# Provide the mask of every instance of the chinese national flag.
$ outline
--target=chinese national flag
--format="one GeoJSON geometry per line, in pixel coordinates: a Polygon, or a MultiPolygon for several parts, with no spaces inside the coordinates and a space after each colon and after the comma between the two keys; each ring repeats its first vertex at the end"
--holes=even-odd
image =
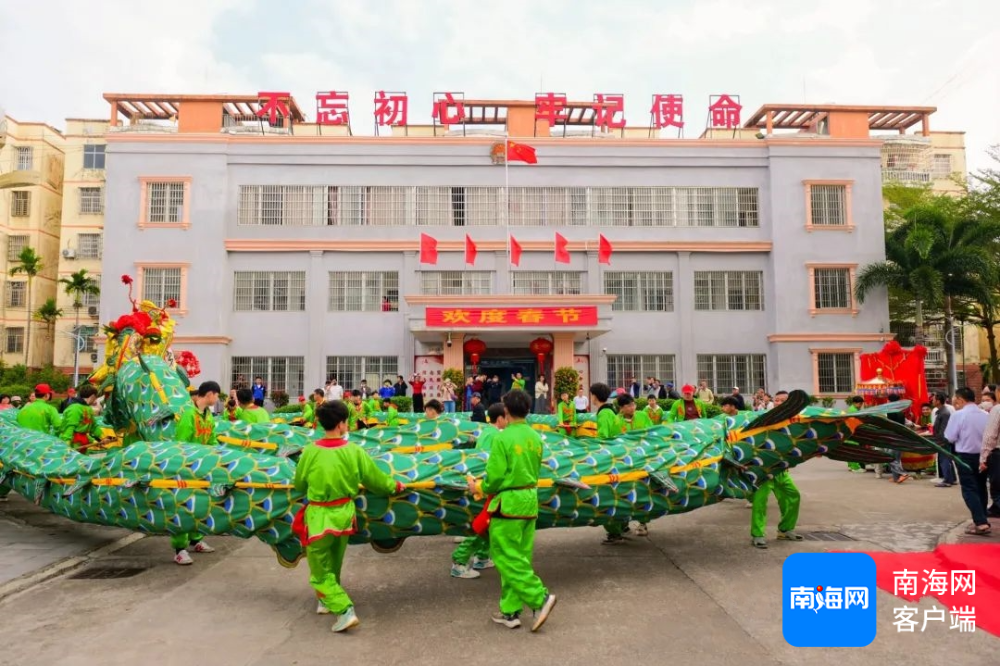
{"type": "Polygon", "coordinates": [[[510,236],[510,261],[513,266],[519,266],[522,251],[522,247],[513,236],[510,236]]]}
{"type": "Polygon", "coordinates": [[[420,263],[433,265],[437,264],[438,257],[437,244],[437,240],[429,235],[422,233],[420,237],[420,263]]]}
{"type": "Polygon", "coordinates": [[[474,266],[477,254],[477,247],[469,235],[465,235],[465,264],[474,266]]]}
{"type": "Polygon", "coordinates": [[[570,263],[570,255],[568,249],[568,243],[567,239],[557,232],[555,235],[555,262],[567,264],[570,263]]]}
{"type": "Polygon", "coordinates": [[[535,148],[528,145],[507,140],[507,146],[506,159],[508,162],[513,161],[519,161],[531,164],[537,164],[537,160],[535,148]]]}
{"type": "Polygon", "coordinates": [[[601,234],[599,238],[598,260],[599,264],[605,264],[610,265],[610,260],[613,250],[612,244],[601,234]]]}

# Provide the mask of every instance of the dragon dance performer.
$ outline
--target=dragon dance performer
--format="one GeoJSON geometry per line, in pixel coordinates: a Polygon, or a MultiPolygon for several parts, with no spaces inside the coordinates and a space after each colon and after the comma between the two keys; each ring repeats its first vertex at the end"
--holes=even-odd
{"type": "MultiPolygon", "coordinates": [[[[802,541],[803,537],[794,531],[799,515],[801,495],[787,470],[774,475],[773,478],[762,483],[753,494],[751,518],[751,544],[758,549],[768,549],[765,534],[767,523],[767,506],[770,494],[773,492],[777,500],[780,513],[777,540],[802,541]]],[[[738,413],[737,403],[733,397],[726,397],[721,403],[724,413],[732,416],[738,413]]],[[[774,396],[775,405],[779,405],[789,398],[787,392],[781,391],[774,396]]]]}
{"type": "MultiPolygon", "coordinates": [[[[494,562],[490,559],[488,535],[482,536],[476,535],[465,538],[452,553],[452,564],[450,575],[457,578],[468,579],[479,578],[481,570],[494,567],[494,562]]],[[[492,441],[495,435],[506,427],[506,413],[502,404],[492,404],[487,412],[488,420],[495,428],[484,426],[483,431],[476,442],[476,448],[485,451],[490,451],[492,441]]]]}
{"type": "Polygon", "coordinates": [[[398,426],[398,411],[389,397],[382,400],[382,409],[385,415],[385,423],[386,427],[394,427],[398,426]]]}
{"type": "Polygon", "coordinates": [[[483,481],[470,480],[470,492],[474,495],[484,493],[490,497],[486,510],[490,515],[489,529],[490,553],[501,579],[501,595],[498,613],[491,616],[494,622],[513,629],[521,626],[520,613],[526,605],[535,612],[532,633],[540,629],[556,604],[556,597],[548,591],[533,569],[532,562],[534,541],[539,504],[537,490],[544,445],[539,435],[525,421],[531,407],[531,398],[525,391],[514,389],[502,398],[508,421],[505,430],[494,437],[483,481]]]}
{"type": "MultiPolygon", "coordinates": [[[[199,386],[192,403],[183,412],[176,427],[174,439],[183,442],[206,445],[218,445],[214,430],[214,421],[211,409],[218,401],[221,388],[216,381],[205,381],[199,386]]],[[[204,542],[202,535],[195,533],[183,533],[171,536],[171,545],[175,552],[174,562],[180,565],[189,565],[193,563],[189,550],[199,553],[211,553],[215,550],[204,542]]]]}
{"type": "Polygon", "coordinates": [[[78,395],[81,402],[75,402],[68,405],[62,416],[62,424],[59,430],[59,437],[82,453],[89,448],[101,441],[103,435],[102,430],[94,416],[93,405],[97,398],[97,390],[93,385],[87,384],[81,388],[78,395]]]}
{"type": "Polygon", "coordinates": [[[560,401],[557,406],[557,413],[559,420],[560,426],[562,426],[567,436],[571,436],[577,424],[577,415],[574,403],[570,399],[568,392],[562,392],[560,396],[560,401]]]}
{"type": "MultiPolygon", "coordinates": [[[[610,396],[611,390],[606,383],[595,383],[590,387],[591,405],[596,407],[597,438],[606,439],[613,439],[622,433],[621,424],[613,409],[607,402],[610,396]]],[[[612,519],[605,527],[606,535],[601,544],[608,545],[620,544],[624,542],[624,534],[629,530],[628,521],[621,521],[612,519]]]]}
{"type": "Polygon", "coordinates": [[[251,424],[258,423],[268,423],[270,420],[270,416],[266,409],[256,404],[254,398],[253,391],[249,388],[242,388],[237,391],[237,401],[239,405],[236,413],[237,419],[251,424]]]}
{"type": "Polygon", "coordinates": [[[647,415],[654,426],[662,425],[663,421],[664,411],[659,405],[656,395],[650,394],[647,398],[647,405],[644,410],[647,415]]]}
{"type": "Polygon", "coordinates": [[[317,425],[316,417],[315,413],[318,406],[322,405],[325,399],[325,391],[322,389],[315,389],[310,395],[307,401],[305,402],[301,416],[301,425],[306,428],[315,429],[317,425]]]}
{"type": "Polygon", "coordinates": [[[335,632],[343,632],[359,624],[353,603],[341,584],[342,565],[349,538],[357,529],[355,498],[362,483],[367,492],[390,495],[404,491],[404,485],[380,470],[371,458],[358,444],[347,441],[349,412],[342,400],[322,403],[316,410],[316,416],[326,436],[304,448],[296,468],[294,489],[306,496],[307,501],[295,517],[293,529],[304,546],[310,571],[310,581],[318,598],[317,613],[339,615],[331,629],[335,632]]]}
{"type": "MultiPolygon", "coordinates": [[[[631,431],[648,429],[653,427],[653,422],[646,411],[637,410],[636,400],[629,394],[623,394],[618,396],[616,400],[619,410],[618,418],[622,434],[631,431]]],[[[647,523],[639,522],[635,532],[636,537],[648,537],[649,531],[647,523]]]]}
{"type": "Polygon", "coordinates": [[[17,417],[17,423],[20,427],[51,435],[58,434],[62,418],[57,409],[48,403],[53,395],[50,385],[42,383],[36,386],[34,392],[36,399],[19,410],[17,417]]]}

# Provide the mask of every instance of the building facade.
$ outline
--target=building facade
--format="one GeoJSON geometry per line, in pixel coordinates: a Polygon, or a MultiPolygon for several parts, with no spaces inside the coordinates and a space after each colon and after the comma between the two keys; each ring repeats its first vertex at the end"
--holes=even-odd
{"type": "Polygon", "coordinates": [[[30,316],[41,308],[49,298],[55,298],[64,178],[64,139],[59,131],[43,123],[20,122],[8,116],[0,115],[0,233],[2,237],[0,256],[0,359],[8,366],[24,364],[34,368],[51,362],[56,326],[30,316]],[[22,273],[11,276],[11,269],[20,264],[19,255],[26,246],[32,248],[41,261],[39,273],[31,278],[22,273]]]}
{"type": "MultiPolygon", "coordinates": [[[[107,321],[127,308],[121,274],[134,276],[140,296],[163,304],[173,299],[180,326],[174,349],[192,349],[200,358],[204,376],[227,384],[261,375],[272,387],[301,395],[334,375],[346,386],[420,372],[434,393],[443,368],[473,369],[464,343],[474,338],[485,343],[479,366],[502,375],[519,370],[532,379],[561,366],[575,366],[588,381],[605,380],[618,387],[635,375],[680,384],[704,379],[719,391],[801,388],[837,398],[853,392],[860,352],[877,350],[890,337],[886,295],[878,293],[859,305],[852,290],[856,268],[884,258],[881,187],[881,142],[856,129],[824,136],[804,133],[747,139],[696,139],[558,137],[530,122],[538,165],[502,165],[490,157],[498,138],[478,130],[435,136],[360,137],[323,135],[311,125],[233,127],[232,98],[171,98],[178,113],[166,121],[131,112],[144,104],[107,95],[114,111],[108,145],[101,321],[107,321]],[[437,240],[437,264],[420,263],[421,233],[437,240]],[[553,347],[540,367],[528,344],[541,336],[553,347]],[[540,327],[530,313],[558,311],[569,320],[540,327]],[[569,263],[554,261],[556,232],[568,239],[569,263]],[[601,235],[614,247],[609,265],[598,262],[601,235]],[[518,266],[510,265],[510,237],[524,249],[518,266]],[[466,264],[466,235],[478,248],[474,266],[466,264]]],[[[519,112],[533,113],[529,103],[505,103],[508,130],[515,138],[519,112]]]]}

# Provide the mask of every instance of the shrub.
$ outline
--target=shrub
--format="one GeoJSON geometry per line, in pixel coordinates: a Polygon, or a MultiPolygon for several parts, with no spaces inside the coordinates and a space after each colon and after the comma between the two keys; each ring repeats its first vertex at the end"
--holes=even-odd
{"type": "Polygon", "coordinates": [[[52,387],[53,391],[61,393],[66,391],[71,383],[72,377],[63,373],[52,366],[48,365],[30,374],[29,375],[29,383],[33,386],[42,383],[48,384],[52,387]]]}
{"type": "Polygon", "coordinates": [[[569,367],[560,367],[555,371],[554,382],[555,397],[558,398],[563,392],[568,393],[571,398],[576,395],[578,388],[579,390],[580,377],[579,373],[573,368],[569,367]]]}
{"type": "Polygon", "coordinates": [[[824,397],[819,401],[823,407],[828,409],[833,408],[836,402],[836,399],[831,397],[824,397]]]}
{"type": "Polygon", "coordinates": [[[411,413],[413,409],[413,402],[411,396],[400,396],[389,399],[396,408],[399,413],[411,413]]]}
{"type": "Polygon", "coordinates": [[[6,383],[0,386],[0,394],[6,394],[12,396],[20,396],[23,402],[26,402],[29,395],[34,387],[27,384],[6,384],[6,383]]]}
{"type": "Polygon", "coordinates": [[[461,369],[455,368],[448,368],[443,371],[441,380],[450,378],[458,390],[461,390],[465,383],[465,378],[461,369]]]}
{"type": "Polygon", "coordinates": [[[289,403],[289,396],[287,391],[278,389],[271,392],[271,400],[277,409],[287,406],[289,403]]]}
{"type": "Polygon", "coordinates": [[[272,411],[272,414],[300,414],[304,408],[304,404],[300,403],[296,403],[292,404],[290,403],[283,406],[277,407],[272,411]]]}

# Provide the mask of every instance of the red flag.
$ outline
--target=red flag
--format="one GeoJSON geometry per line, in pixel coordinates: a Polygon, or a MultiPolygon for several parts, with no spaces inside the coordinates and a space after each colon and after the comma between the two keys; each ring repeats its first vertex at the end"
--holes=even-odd
{"type": "Polygon", "coordinates": [[[557,232],[555,235],[555,262],[567,264],[570,263],[570,255],[567,247],[568,243],[567,239],[557,232]]]}
{"type": "Polygon", "coordinates": [[[468,234],[465,237],[465,264],[474,266],[477,254],[477,248],[475,244],[468,234]]]}
{"type": "Polygon", "coordinates": [[[519,266],[522,251],[522,247],[513,236],[510,236],[510,261],[513,266],[519,266]]]}
{"type": "Polygon", "coordinates": [[[429,235],[422,233],[420,237],[420,263],[433,265],[437,264],[438,255],[437,248],[437,240],[429,235]]]}
{"type": "Polygon", "coordinates": [[[599,239],[598,260],[599,264],[605,264],[610,265],[610,260],[613,250],[612,244],[603,235],[599,235],[599,239]]]}
{"type": "Polygon", "coordinates": [[[535,148],[526,144],[522,144],[507,140],[506,161],[521,161],[530,164],[537,164],[537,160],[535,148]]]}

